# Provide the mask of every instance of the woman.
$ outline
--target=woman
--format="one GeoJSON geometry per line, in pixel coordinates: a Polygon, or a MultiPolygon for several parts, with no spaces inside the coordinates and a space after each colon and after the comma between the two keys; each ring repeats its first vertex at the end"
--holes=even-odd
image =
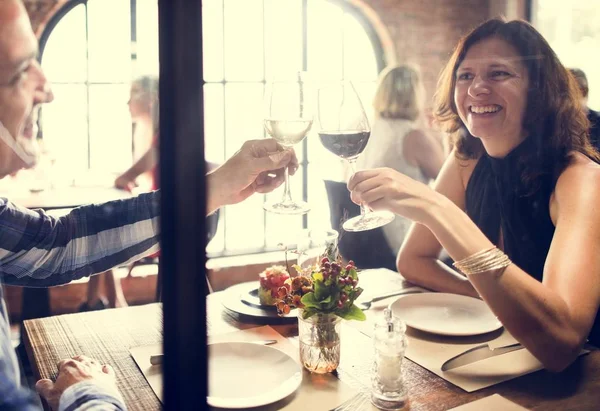
{"type": "MultiPolygon", "coordinates": [[[[135,163],[115,180],[115,187],[131,191],[140,184],[138,177],[146,181],[140,183],[146,188],[154,190],[158,188],[157,164],[158,108],[158,78],[151,76],[143,76],[133,81],[131,85],[130,94],[128,105],[134,129],[133,139],[134,157],[135,163]]],[[[128,305],[121,287],[120,279],[116,275],[112,269],[103,273],[89,278],[86,301],[80,306],[79,311],[96,310],[106,308],[124,307],[128,305]],[[106,294],[106,298],[100,294],[100,283],[103,279],[106,294]]],[[[148,257],[153,258],[156,254],[148,257]]]]}
{"type": "Polygon", "coordinates": [[[115,187],[130,191],[139,185],[137,178],[145,175],[152,190],[158,189],[158,176],[157,172],[158,152],[159,109],[158,98],[158,78],[153,76],[144,76],[137,79],[132,83],[128,105],[134,127],[134,164],[115,180],[115,187]]]}
{"type": "Polygon", "coordinates": [[[596,317],[600,303],[600,222],[595,210],[600,200],[600,167],[595,162],[600,158],[587,137],[588,122],[580,104],[581,96],[574,80],[539,33],[526,22],[494,19],[483,23],[460,41],[442,75],[438,86],[436,118],[455,138],[455,149],[445,162],[433,190],[393,170],[377,169],[358,172],[348,181],[353,201],[362,202],[375,209],[388,209],[415,222],[398,256],[397,265],[400,272],[410,281],[435,290],[481,297],[513,336],[550,370],[560,371],[574,361],[586,339],[596,344],[600,343],[600,322],[596,317]],[[447,250],[462,274],[439,263],[437,256],[442,247],[447,250]]]}
{"type": "MultiPolygon", "coordinates": [[[[387,67],[380,75],[373,103],[376,117],[373,123],[369,143],[357,161],[358,170],[379,167],[390,167],[418,181],[425,183],[437,177],[444,161],[442,143],[424,131],[419,125],[425,122],[423,114],[423,87],[418,70],[414,67],[407,65],[387,67]]],[[[386,239],[395,256],[398,252],[410,225],[410,221],[401,217],[382,227],[386,239]]]]}

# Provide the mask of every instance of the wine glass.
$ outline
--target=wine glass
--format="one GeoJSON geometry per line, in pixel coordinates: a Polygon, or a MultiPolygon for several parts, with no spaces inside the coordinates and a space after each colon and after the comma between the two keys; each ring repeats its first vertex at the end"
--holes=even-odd
{"type": "MultiPolygon", "coordinates": [[[[294,76],[284,77],[280,76],[268,83],[265,98],[265,109],[264,126],[267,133],[280,144],[286,148],[290,148],[303,140],[313,124],[313,112],[310,102],[310,97],[306,79],[306,72],[297,72],[294,76]]],[[[305,214],[311,209],[307,202],[292,199],[290,189],[288,168],[283,171],[285,179],[283,196],[280,201],[266,202],[263,206],[265,210],[280,214],[305,214]]]]}
{"type": "Polygon", "coordinates": [[[304,270],[319,266],[322,257],[326,256],[332,261],[336,261],[338,254],[338,232],[332,229],[304,229],[299,235],[296,248],[297,258],[297,264],[304,270]]]}
{"type": "MultiPolygon", "coordinates": [[[[370,127],[360,99],[351,81],[344,80],[339,82],[320,87],[318,91],[317,113],[319,130],[318,132],[321,142],[326,149],[336,155],[348,161],[353,173],[356,172],[355,167],[356,160],[366,147],[370,136],[370,127]]],[[[362,214],[344,222],[343,227],[346,231],[363,231],[373,229],[384,225],[390,222],[395,218],[394,214],[388,211],[371,211],[361,204],[360,209],[362,214]]]]}

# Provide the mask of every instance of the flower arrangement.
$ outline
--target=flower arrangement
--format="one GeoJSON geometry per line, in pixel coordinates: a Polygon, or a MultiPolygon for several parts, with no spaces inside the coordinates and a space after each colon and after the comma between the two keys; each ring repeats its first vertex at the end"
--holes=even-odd
{"type": "Polygon", "coordinates": [[[364,290],[358,286],[358,277],[357,270],[352,259],[344,267],[340,257],[331,262],[329,257],[325,256],[320,259],[320,265],[314,265],[304,269],[297,265],[292,265],[299,275],[287,280],[285,284],[278,289],[275,304],[279,315],[289,314],[291,307],[300,308],[303,319],[307,319],[316,314],[333,314],[347,320],[365,320],[366,316],[354,303],[364,290]]]}
{"type": "Polygon", "coordinates": [[[320,258],[317,263],[304,269],[297,265],[292,265],[298,275],[287,280],[284,285],[278,288],[275,305],[280,316],[288,314],[292,306],[298,309],[300,352],[300,358],[303,366],[311,372],[320,373],[332,372],[338,367],[340,359],[340,325],[341,319],[362,321],[366,319],[365,313],[353,303],[364,290],[358,286],[358,275],[354,262],[350,261],[344,266],[336,248],[332,245],[320,258]]]}

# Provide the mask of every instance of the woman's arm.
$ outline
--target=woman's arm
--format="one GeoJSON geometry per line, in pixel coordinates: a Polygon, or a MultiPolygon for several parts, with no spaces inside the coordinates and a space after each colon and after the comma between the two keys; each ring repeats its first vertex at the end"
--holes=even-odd
{"type": "Polygon", "coordinates": [[[126,190],[129,186],[137,177],[145,172],[152,170],[157,165],[158,159],[157,147],[152,146],[128,169],[115,180],[115,186],[126,190]]]}
{"type": "MultiPolygon", "coordinates": [[[[397,259],[397,267],[399,272],[409,281],[433,290],[479,297],[477,292],[466,277],[449,268],[437,258],[443,248],[433,233],[425,226],[421,224],[413,224],[399,252],[397,259]]],[[[452,152],[445,162],[435,183],[434,188],[437,192],[447,197],[461,210],[465,208],[464,201],[465,190],[460,173],[467,169],[472,169],[474,161],[460,163],[452,152]]]]}
{"type": "MultiPolygon", "coordinates": [[[[555,220],[556,229],[545,267],[542,284],[513,264],[504,269],[471,275],[469,279],[477,291],[508,330],[550,370],[561,371],[575,359],[590,330],[600,303],[600,222],[595,213],[595,208],[600,201],[600,167],[587,160],[580,160],[568,168],[559,179],[551,205],[552,214],[555,220]]],[[[450,199],[392,170],[386,169],[358,172],[349,183],[354,201],[363,201],[375,209],[388,209],[412,219],[427,227],[454,260],[460,260],[494,246],[457,204],[450,199]]],[[[427,270],[422,276],[430,281],[439,271],[427,270]]],[[[417,258],[403,249],[406,258],[417,258]]]]}

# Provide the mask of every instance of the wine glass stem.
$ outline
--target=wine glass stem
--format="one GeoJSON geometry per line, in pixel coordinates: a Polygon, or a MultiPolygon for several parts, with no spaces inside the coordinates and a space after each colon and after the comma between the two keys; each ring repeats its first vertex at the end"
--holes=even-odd
{"type": "Polygon", "coordinates": [[[285,167],[284,170],[284,190],[282,199],[281,203],[292,203],[292,201],[289,182],[289,172],[287,167],[285,167]]]}
{"type": "MultiPolygon", "coordinates": [[[[361,202],[360,206],[361,220],[365,219],[365,215],[369,213],[368,209],[364,206],[362,202],[361,202]]],[[[356,168],[355,164],[356,162],[356,158],[352,158],[354,159],[349,159],[347,160],[349,164],[352,171],[352,175],[356,173],[356,168]]]]}

